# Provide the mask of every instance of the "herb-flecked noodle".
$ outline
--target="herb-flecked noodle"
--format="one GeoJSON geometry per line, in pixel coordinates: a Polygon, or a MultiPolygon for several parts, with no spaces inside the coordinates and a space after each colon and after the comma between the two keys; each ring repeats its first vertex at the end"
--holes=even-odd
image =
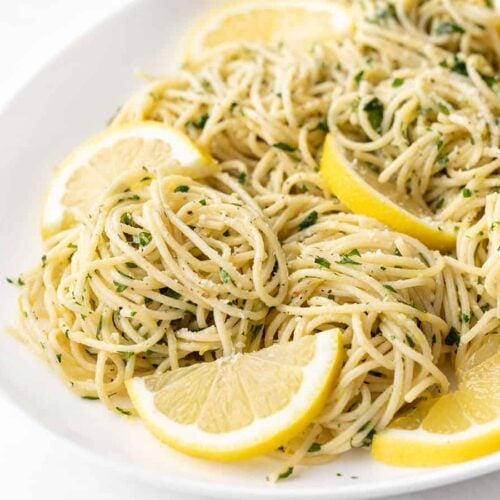
{"type": "Polygon", "coordinates": [[[429,390],[448,390],[448,380],[441,368],[451,361],[459,369],[500,327],[500,125],[500,39],[497,12],[484,1],[408,0],[391,3],[364,1],[353,35],[340,42],[326,42],[301,50],[242,43],[225,45],[170,78],[151,80],[125,104],[112,124],[148,119],[167,123],[187,133],[221,164],[221,173],[203,180],[165,174],[161,167],[124,173],[74,226],[50,238],[42,263],[22,276],[25,284],[19,297],[21,333],[79,395],[102,400],[108,407],[123,412],[124,381],[133,376],[157,373],[239,352],[246,352],[336,327],[342,328],[346,357],[341,374],[324,410],[303,434],[277,452],[290,465],[323,461],[350,449],[369,445],[374,433],[386,427],[403,405],[415,401],[429,390]],[[317,169],[326,132],[334,134],[348,158],[375,171],[382,182],[433,211],[437,220],[455,226],[458,246],[453,254],[440,254],[407,235],[396,233],[371,218],[353,214],[329,193],[317,169]]]}

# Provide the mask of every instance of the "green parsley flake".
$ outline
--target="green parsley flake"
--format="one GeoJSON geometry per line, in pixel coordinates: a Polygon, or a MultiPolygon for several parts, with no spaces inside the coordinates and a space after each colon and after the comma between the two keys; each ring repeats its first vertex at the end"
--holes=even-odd
{"type": "Polygon", "coordinates": [[[381,126],[383,120],[384,112],[384,107],[381,101],[377,97],[373,97],[364,107],[363,110],[367,113],[369,121],[372,127],[375,131],[380,132],[381,126]]]}
{"type": "Polygon", "coordinates": [[[113,281],[114,284],[116,288],[115,287],[116,292],[120,293],[124,291],[128,288],[128,286],[123,284],[116,281],[113,281]]]}
{"type": "Polygon", "coordinates": [[[287,467],[289,468],[285,471],[279,474],[277,480],[280,480],[288,478],[293,473],[294,469],[293,467],[287,467]]]}
{"type": "Polygon", "coordinates": [[[185,185],[178,185],[174,190],[174,192],[180,192],[185,193],[189,191],[189,186],[185,185]]]}
{"type": "Polygon", "coordinates": [[[405,80],[401,78],[395,78],[392,83],[392,87],[396,88],[401,86],[403,85],[405,80]]]}
{"type": "Polygon", "coordinates": [[[141,232],[134,235],[133,236],[132,241],[139,246],[143,247],[148,245],[151,241],[152,239],[152,235],[148,232],[141,232]]]}
{"type": "Polygon", "coordinates": [[[321,450],[321,444],[317,443],[318,442],[313,442],[309,448],[308,451],[309,453],[313,453],[317,452],[321,450]]]}
{"type": "Polygon", "coordinates": [[[322,257],[318,256],[316,256],[314,260],[315,264],[317,264],[321,266],[329,269],[331,266],[331,262],[326,259],[322,257]]]}
{"type": "Polygon", "coordinates": [[[247,176],[246,172],[240,172],[238,178],[238,182],[243,185],[244,183],[245,185],[246,181],[247,176]]]}
{"type": "Polygon", "coordinates": [[[300,230],[303,230],[313,225],[317,222],[318,217],[318,213],[316,211],[312,211],[307,215],[299,225],[300,230]]]}
{"type": "Polygon", "coordinates": [[[465,31],[462,27],[457,24],[453,22],[442,22],[437,26],[436,31],[437,34],[449,34],[458,33],[463,34],[465,31]]]}
{"type": "Polygon", "coordinates": [[[192,121],[187,124],[190,125],[200,130],[204,128],[209,118],[209,114],[205,112],[206,113],[202,114],[198,121],[192,121]]]}
{"type": "Polygon", "coordinates": [[[406,337],[405,335],[408,345],[412,348],[414,348],[416,344],[412,337],[410,335],[406,334],[406,337]]]}
{"type": "Polygon", "coordinates": [[[130,416],[131,414],[131,412],[127,410],[123,409],[119,407],[116,407],[116,410],[121,413],[125,415],[130,416]]]}
{"type": "Polygon", "coordinates": [[[449,158],[448,155],[443,154],[438,156],[437,159],[438,164],[442,164],[443,165],[448,163],[449,162],[449,158]]]}
{"type": "Polygon", "coordinates": [[[383,283],[383,287],[390,291],[394,293],[397,293],[397,290],[390,285],[384,284],[383,283]]]}
{"type": "Polygon", "coordinates": [[[163,287],[165,288],[161,288],[159,291],[161,294],[170,298],[178,300],[181,299],[182,295],[174,290],[168,287],[163,287]]]}
{"type": "Polygon", "coordinates": [[[457,345],[457,347],[460,343],[460,333],[453,327],[451,327],[446,337],[445,338],[445,344],[449,346],[457,345]]]}
{"type": "Polygon", "coordinates": [[[360,70],[355,76],[354,79],[358,86],[363,78],[364,74],[364,70],[360,70]]]}
{"type": "Polygon", "coordinates": [[[121,215],[120,220],[120,222],[125,225],[132,226],[134,225],[134,222],[132,214],[129,212],[125,212],[121,215]]]}
{"type": "Polygon", "coordinates": [[[316,130],[320,130],[324,132],[328,133],[330,129],[329,128],[328,122],[326,118],[324,120],[320,121],[316,127],[316,130]]]}
{"type": "Polygon", "coordinates": [[[472,196],[472,192],[471,190],[467,188],[463,188],[462,190],[462,194],[464,198],[468,198],[472,196]]]}
{"type": "Polygon", "coordinates": [[[444,114],[448,116],[449,114],[450,116],[450,111],[448,107],[444,104],[440,102],[437,105],[440,111],[444,114]]]}
{"type": "Polygon", "coordinates": [[[295,152],[297,148],[294,147],[286,143],[282,142],[277,142],[279,143],[274,143],[272,146],[283,151],[290,152],[295,152]]]}
{"type": "Polygon", "coordinates": [[[220,269],[220,277],[223,282],[224,283],[228,283],[232,281],[232,279],[229,273],[223,269],[220,269]]]}

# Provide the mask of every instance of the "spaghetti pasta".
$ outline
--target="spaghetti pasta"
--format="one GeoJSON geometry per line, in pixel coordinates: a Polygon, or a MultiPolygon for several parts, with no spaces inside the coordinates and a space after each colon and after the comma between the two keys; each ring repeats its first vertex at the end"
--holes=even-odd
{"type": "Polygon", "coordinates": [[[79,395],[99,398],[113,410],[124,393],[124,380],[284,342],[337,326],[343,330],[346,358],[339,380],[323,411],[306,432],[277,453],[286,456],[286,463],[322,461],[356,447],[367,446],[374,431],[386,428],[398,410],[430,389],[447,390],[448,381],[441,368],[451,358],[459,368],[499,327],[500,164],[499,93],[500,42],[495,17],[482,2],[440,0],[392,2],[367,2],[352,37],[340,42],[324,42],[297,53],[289,48],[237,43],[222,47],[169,79],[153,79],[126,103],[113,124],[149,119],[164,122],[187,133],[220,162],[222,172],[203,181],[165,174],[161,167],[147,172],[151,179],[141,183],[142,170],[124,173],[74,226],[50,238],[45,260],[23,276],[25,284],[19,298],[21,333],[79,395]],[[371,218],[352,214],[327,191],[317,167],[326,132],[334,133],[348,158],[376,171],[381,181],[433,210],[437,219],[454,223],[459,237],[454,255],[439,254],[407,235],[392,232],[371,218]],[[322,445],[312,454],[307,452],[313,443],[322,445]]]}

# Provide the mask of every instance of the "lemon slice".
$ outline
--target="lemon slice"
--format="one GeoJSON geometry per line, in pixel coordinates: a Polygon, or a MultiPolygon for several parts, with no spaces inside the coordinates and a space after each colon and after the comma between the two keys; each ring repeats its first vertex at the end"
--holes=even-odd
{"type": "Polygon", "coordinates": [[[329,134],[325,140],[321,165],[321,172],[330,190],[351,210],[355,213],[371,216],[395,230],[415,237],[431,248],[447,251],[455,248],[456,236],[434,220],[431,212],[424,209],[408,197],[398,196],[396,190],[393,185],[380,183],[376,174],[367,168],[357,168],[346,159],[333,136],[329,134]]]}
{"type": "Polygon", "coordinates": [[[302,431],[321,410],[337,376],[342,362],[342,348],[341,331],[335,329],[304,337],[291,343],[277,344],[257,352],[236,355],[209,363],[201,363],[166,373],[162,375],[130,379],[126,385],[133,404],[146,425],[157,438],[178,450],[191,455],[216,460],[238,460],[272,451],[302,431]]]}
{"type": "Polygon", "coordinates": [[[233,2],[214,10],[192,27],[187,40],[187,49],[185,57],[186,61],[195,61],[215,48],[231,42],[258,42],[274,45],[285,43],[288,47],[305,49],[315,42],[333,39],[341,39],[353,30],[353,17],[348,3],[308,0],[279,0],[268,3],[256,0],[246,2],[233,2]]]}
{"type": "Polygon", "coordinates": [[[403,466],[437,466],[461,462],[483,456],[500,450],[500,352],[496,348],[496,353],[484,359],[486,352],[482,351],[476,359],[481,361],[464,373],[456,391],[437,398],[423,400],[396,418],[387,429],[374,437],[372,448],[372,457],[389,464],[403,466]]]}
{"type": "Polygon", "coordinates": [[[107,129],[98,135],[86,141],[75,149],[56,169],[45,202],[42,218],[42,236],[46,238],[58,231],[69,226],[74,219],[74,210],[87,211],[117,176],[127,170],[138,169],[149,169],[166,164],[168,173],[185,175],[197,178],[215,174],[219,169],[208,154],[202,150],[184,134],[168,126],[154,122],[141,122],[136,124],[119,126],[107,129]]]}

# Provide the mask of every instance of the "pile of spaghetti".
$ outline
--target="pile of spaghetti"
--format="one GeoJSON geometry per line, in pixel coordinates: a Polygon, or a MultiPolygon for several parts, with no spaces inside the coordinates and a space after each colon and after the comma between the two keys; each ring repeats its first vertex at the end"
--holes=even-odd
{"type": "Polygon", "coordinates": [[[357,21],[354,34],[341,42],[320,43],[303,51],[252,44],[227,45],[168,79],[153,79],[125,104],[113,124],[147,119],[167,123],[189,135],[220,163],[221,172],[200,182],[187,177],[165,176],[160,168],[152,170],[144,183],[134,171],[121,178],[122,192],[107,192],[78,224],[48,239],[46,256],[36,268],[22,275],[20,332],[77,393],[123,411],[124,381],[133,376],[157,373],[235,353],[251,351],[337,326],[342,329],[346,357],[341,374],[324,410],[307,431],[279,453],[306,455],[301,443],[314,439],[322,448],[308,461],[319,461],[369,443],[374,431],[386,427],[399,409],[429,389],[446,391],[449,383],[441,368],[451,363],[457,367],[499,327],[500,163],[499,91],[500,39],[487,8],[479,2],[428,1],[386,2],[365,2],[365,17],[357,21]],[[404,234],[395,233],[372,218],[353,214],[328,192],[318,169],[322,143],[328,130],[338,139],[348,157],[373,169],[383,181],[431,208],[437,220],[452,222],[458,234],[455,253],[443,254],[404,234]],[[141,184],[130,197],[128,187],[141,184]]]}

